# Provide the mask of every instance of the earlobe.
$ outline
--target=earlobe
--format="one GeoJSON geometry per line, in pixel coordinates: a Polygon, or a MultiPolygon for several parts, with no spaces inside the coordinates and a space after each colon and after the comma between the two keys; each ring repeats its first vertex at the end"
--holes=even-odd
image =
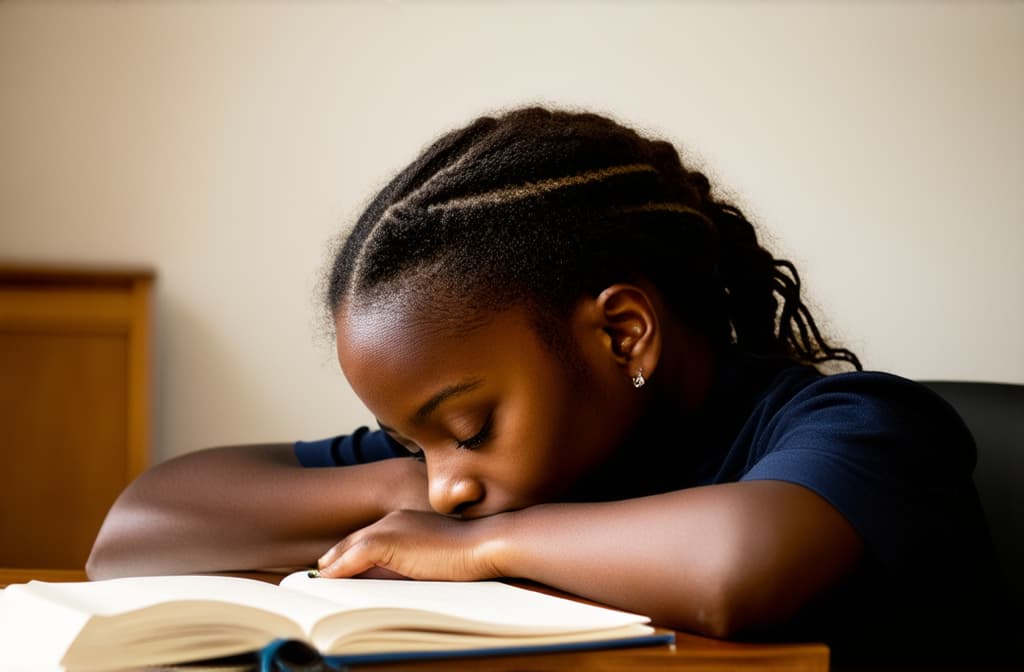
{"type": "Polygon", "coordinates": [[[661,348],[659,322],[653,301],[646,291],[635,285],[618,284],[608,287],[600,293],[595,302],[603,329],[609,339],[610,353],[623,368],[628,380],[633,381],[634,386],[641,387],[634,382],[639,374],[646,382],[656,368],[661,348]]]}

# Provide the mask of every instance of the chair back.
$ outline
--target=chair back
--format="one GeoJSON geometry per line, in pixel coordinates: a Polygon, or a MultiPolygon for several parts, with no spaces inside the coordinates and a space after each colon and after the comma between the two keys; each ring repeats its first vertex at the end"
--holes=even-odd
{"type": "Polygon", "coordinates": [[[978,455],[974,480],[989,526],[998,559],[1011,594],[1011,604],[1024,607],[1024,497],[1020,494],[1024,488],[1024,385],[979,382],[921,381],[948,401],[958,412],[974,436],[978,455]]]}

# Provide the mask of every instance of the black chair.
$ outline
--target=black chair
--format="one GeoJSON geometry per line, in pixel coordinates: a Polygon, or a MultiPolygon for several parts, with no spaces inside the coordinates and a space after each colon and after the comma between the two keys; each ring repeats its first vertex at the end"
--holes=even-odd
{"type": "Polygon", "coordinates": [[[977,445],[978,457],[974,480],[985,513],[998,557],[1010,592],[1010,603],[1024,609],[1024,497],[1020,494],[1024,486],[1024,385],[977,382],[921,381],[944,398],[957,410],[974,436],[977,445]]]}

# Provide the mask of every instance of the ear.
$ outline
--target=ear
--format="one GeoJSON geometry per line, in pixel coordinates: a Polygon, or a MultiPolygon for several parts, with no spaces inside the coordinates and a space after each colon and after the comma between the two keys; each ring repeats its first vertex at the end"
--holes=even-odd
{"type": "Polygon", "coordinates": [[[603,330],[608,337],[607,341],[611,356],[625,369],[625,375],[632,378],[642,371],[644,377],[649,378],[657,366],[661,351],[661,332],[657,312],[649,294],[637,285],[617,284],[607,288],[600,293],[594,303],[603,330]]]}

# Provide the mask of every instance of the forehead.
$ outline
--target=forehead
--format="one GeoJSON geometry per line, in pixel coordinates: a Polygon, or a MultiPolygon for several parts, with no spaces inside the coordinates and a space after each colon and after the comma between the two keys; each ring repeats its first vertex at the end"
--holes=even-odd
{"type": "Polygon", "coordinates": [[[455,314],[430,315],[428,310],[394,303],[339,310],[336,321],[338,362],[350,384],[366,406],[383,421],[400,422],[414,414],[417,406],[439,389],[475,380],[485,381],[505,378],[519,369],[535,370],[553,365],[552,359],[535,332],[525,308],[516,307],[489,314],[467,314],[463,320],[455,314]]]}
{"type": "Polygon", "coordinates": [[[496,315],[453,307],[448,301],[426,307],[400,298],[340,308],[335,317],[338,356],[343,370],[362,368],[366,365],[378,367],[402,366],[446,360],[451,346],[472,341],[478,331],[494,322],[496,315]]]}

